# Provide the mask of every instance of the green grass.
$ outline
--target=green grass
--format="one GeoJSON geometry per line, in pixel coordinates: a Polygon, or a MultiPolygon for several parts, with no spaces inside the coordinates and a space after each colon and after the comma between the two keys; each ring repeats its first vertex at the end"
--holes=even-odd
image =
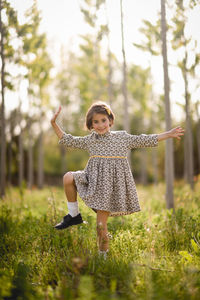
{"type": "Polygon", "coordinates": [[[138,190],[142,211],[129,216],[109,218],[108,228],[111,236],[109,258],[105,261],[98,256],[96,241],[96,215],[80,200],[80,209],[84,218],[88,223],[60,231],[55,231],[53,225],[57,222],[67,213],[65,196],[62,189],[49,187],[42,190],[27,190],[9,189],[5,198],[0,202],[0,299],[90,299],[157,299],[161,300],[182,299],[200,299],[200,182],[196,182],[195,191],[191,192],[189,187],[180,182],[175,185],[175,212],[165,209],[165,188],[163,184],[145,187],[138,186],[138,190]]]}

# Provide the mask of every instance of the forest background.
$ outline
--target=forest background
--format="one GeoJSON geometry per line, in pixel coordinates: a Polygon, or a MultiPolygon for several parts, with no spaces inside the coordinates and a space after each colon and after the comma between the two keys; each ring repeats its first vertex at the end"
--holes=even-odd
{"type": "Polygon", "coordinates": [[[200,188],[200,109],[199,66],[200,52],[199,27],[200,3],[194,0],[142,0],[138,1],[128,0],[58,0],[54,1],[40,0],[0,0],[0,59],[1,75],[0,182],[0,299],[80,299],[131,299],[167,299],[200,299],[200,188]],[[126,130],[132,134],[149,133],[159,133],[180,124],[185,130],[185,135],[181,140],[161,142],[156,149],[137,149],[131,152],[130,160],[142,208],[140,213],[109,219],[108,226],[111,246],[106,261],[99,255],[96,240],[96,214],[79,199],[80,211],[86,223],[61,231],[55,231],[54,225],[66,214],[66,200],[62,186],[62,176],[66,171],[84,169],[89,155],[82,151],[71,151],[58,145],[58,140],[50,125],[50,119],[61,103],[63,110],[58,122],[65,131],[75,135],[89,134],[84,128],[84,120],[87,109],[98,98],[110,104],[116,116],[114,130],[126,130]]]}
{"type": "MultiPolygon", "coordinates": [[[[132,17],[128,12],[133,6],[128,1],[124,1],[124,12],[118,3],[113,9],[113,1],[94,1],[84,0],[76,2],[75,7],[79,9],[78,18],[75,13],[74,22],[81,21],[85,30],[76,39],[64,45],[58,43],[59,39],[48,39],[48,33],[42,30],[43,13],[37,7],[45,5],[45,1],[25,1],[31,4],[26,10],[22,9],[23,1],[5,1],[1,2],[1,72],[2,86],[1,119],[1,193],[3,196],[6,184],[42,188],[44,184],[62,184],[62,174],[70,170],[74,171],[85,167],[88,157],[87,153],[76,151],[71,152],[58,145],[58,140],[50,126],[50,118],[60,103],[63,108],[62,115],[58,121],[63,130],[74,135],[85,135],[84,120],[87,110],[93,101],[100,99],[110,104],[116,115],[114,130],[127,129],[131,134],[150,133],[157,133],[165,131],[165,99],[163,91],[162,48],[160,1],[154,1],[156,16],[152,21],[141,19],[141,25],[138,30],[139,39],[128,35],[131,31],[130,21],[132,17]],[[118,27],[118,37],[113,29],[112,17],[119,9],[118,27]]],[[[171,104],[172,126],[181,125],[186,131],[184,142],[174,142],[174,169],[176,178],[184,178],[192,187],[200,170],[200,160],[199,73],[200,43],[197,32],[199,5],[198,1],[167,1],[166,6],[168,60],[169,75],[171,86],[171,104]]],[[[136,181],[145,184],[164,180],[165,172],[165,146],[163,142],[157,149],[139,150],[131,152],[131,164],[136,181]]],[[[70,26],[66,28],[66,34],[75,28],[71,17],[70,26]]],[[[70,1],[62,5],[66,10],[68,5],[72,5],[70,1]]],[[[149,6],[144,2],[144,12],[149,6]]],[[[138,14],[136,5],[134,14],[138,14]]]]}

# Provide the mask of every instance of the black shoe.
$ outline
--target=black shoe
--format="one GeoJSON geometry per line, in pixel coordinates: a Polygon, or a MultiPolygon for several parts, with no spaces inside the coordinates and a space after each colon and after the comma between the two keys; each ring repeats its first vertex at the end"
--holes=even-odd
{"type": "Polygon", "coordinates": [[[63,221],[62,221],[53,227],[56,229],[64,229],[73,225],[77,225],[83,223],[83,222],[80,212],[77,216],[73,217],[69,214],[65,216],[64,215],[63,221]]]}

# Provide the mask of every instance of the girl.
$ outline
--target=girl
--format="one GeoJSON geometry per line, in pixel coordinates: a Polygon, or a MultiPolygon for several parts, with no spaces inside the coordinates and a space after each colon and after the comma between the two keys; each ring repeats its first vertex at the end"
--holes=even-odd
{"type": "Polygon", "coordinates": [[[53,117],[51,123],[59,139],[59,143],[68,146],[66,147],[80,148],[88,151],[90,155],[86,168],[82,171],[72,172],[67,172],[64,176],[63,180],[65,193],[68,201],[67,203],[69,212],[60,223],[55,226],[56,229],[63,229],[83,222],[81,215],[79,212],[77,198],[77,192],[87,205],[97,213],[97,232],[99,251],[105,258],[109,245],[109,241],[107,227],[107,220],[109,216],[116,216],[130,214],[141,210],[139,204],[136,188],[133,177],[128,163],[127,154],[129,149],[144,147],[153,147],[157,146],[158,142],[170,138],[175,138],[180,139],[184,131],[181,127],[177,127],[169,131],[160,134],[140,135],[133,135],[129,134],[125,131],[109,131],[115,120],[114,114],[109,106],[103,102],[95,102],[89,109],[86,116],[86,125],[89,130],[92,130],[91,134],[83,137],[75,137],[62,131],[60,127],[57,125],[56,120],[61,110],[61,106],[53,117]]]}

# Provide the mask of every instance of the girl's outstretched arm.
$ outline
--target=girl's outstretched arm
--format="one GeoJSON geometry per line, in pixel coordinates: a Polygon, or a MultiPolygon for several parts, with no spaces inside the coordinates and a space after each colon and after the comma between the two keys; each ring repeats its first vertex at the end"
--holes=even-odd
{"type": "Polygon", "coordinates": [[[61,139],[63,137],[64,131],[62,131],[62,130],[56,122],[56,120],[61,110],[61,105],[58,110],[54,115],[51,120],[51,124],[55,132],[59,139],[61,139]]]}
{"type": "Polygon", "coordinates": [[[177,127],[172,129],[166,132],[159,134],[158,135],[158,141],[167,140],[165,139],[172,138],[176,138],[180,140],[182,138],[180,137],[184,135],[184,130],[179,126],[177,127]]]}

